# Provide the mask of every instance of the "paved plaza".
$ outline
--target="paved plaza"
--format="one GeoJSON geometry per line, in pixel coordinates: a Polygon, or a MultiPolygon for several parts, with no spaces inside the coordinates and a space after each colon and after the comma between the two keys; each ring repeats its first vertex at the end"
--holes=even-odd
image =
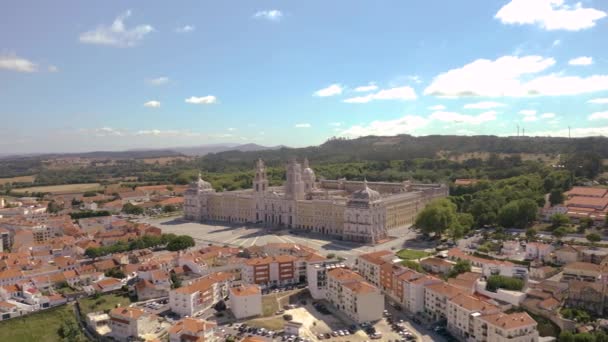
{"type": "Polygon", "coordinates": [[[199,245],[213,244],[227,245],[237,247],[248,247],[270,243],[296,243],[316,249],[322,254],[326,255],[330,253],[343,257],[350,261],[360,254],[386,249],[391,250],[398,250],[402,248],[408,248],[425,249],[433,246],[421,245],[415,245],[414,240],[417,235],[415,231],[407,227],[390,230],[391,240],[378,245],[366,245],[350,242],[330,239],[326,236],[296,232],[285,229],[280,230],[250,225],[231,225],[190,222],[178,217],[157,219],[147,219],[141,220],[162,229],[163,233],[173,233],[179,235],[191,235],[199,245]]]}

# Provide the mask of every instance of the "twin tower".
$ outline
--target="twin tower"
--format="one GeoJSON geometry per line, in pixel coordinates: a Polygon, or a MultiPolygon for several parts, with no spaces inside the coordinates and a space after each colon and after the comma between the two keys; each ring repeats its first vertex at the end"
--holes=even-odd
{"type": "MultiPolygon", "coordinates": [[[[297,162],[295,158],[292,158],[289,162],[286,168],[286,181],[284,185],[285,199],[300,200],[305,199],[306,194],[314,190],[315,188],[316,177],[314,171],[309,167],[309,163],[306,157],[303,165],[297,162]]],[[[256,164],[256,170],[253,184],[254,192],[261,195],[265,194],[269,188],[269,183],[264,162],[259,158],[256,164]]]]}

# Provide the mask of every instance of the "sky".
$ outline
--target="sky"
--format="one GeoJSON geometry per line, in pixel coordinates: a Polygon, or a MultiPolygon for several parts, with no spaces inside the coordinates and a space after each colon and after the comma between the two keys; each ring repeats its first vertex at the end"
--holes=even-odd
{"type": "Polygon", "coordinates": [[[235,1],[52,1],[4,0],[0,16],[0,153],[69,152],[172,147],[224,143],[301,146],[317,145],[334,136],[352,138],[368,135],[490,134],[504,136],[521,134],[547,136],[608,136],[608,1],[602,0],[431,0],[235,1]]]}

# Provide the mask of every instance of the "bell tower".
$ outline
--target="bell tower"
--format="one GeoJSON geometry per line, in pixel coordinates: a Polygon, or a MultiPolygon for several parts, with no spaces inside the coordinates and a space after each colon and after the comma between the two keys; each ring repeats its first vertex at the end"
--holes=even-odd
{"type": "Polygon", "coordinates": [[[264,194],[268,189],[269,183],[267,177],[266,170],[264,162],[259,158],[256,164],[255,176],[253,182],[253,189],[256,194],[264,194]]]}

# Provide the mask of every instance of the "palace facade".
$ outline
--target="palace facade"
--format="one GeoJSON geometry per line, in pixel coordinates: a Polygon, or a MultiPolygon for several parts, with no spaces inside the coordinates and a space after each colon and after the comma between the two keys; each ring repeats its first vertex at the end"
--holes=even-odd
{"type": "Polygon", "coordinates": [[[286,181],[283,186],[273,187],[269,186],[264,162],[260,159],[256,164],[252,189],[223,192],[216,192],[209,183],[200,178],[191,184],[185,193],[184,215],[187,220],[198,221],[217,221],[233,223],[250,223],[261,224],[271,227],[283,227],[314,232],[345,240],[375,244],[387,238],[391,229],[413,224],[417,213],[432,199],[448,196],[448,187],[443,184],[415,184],[408,181],[398,183],[336,180],[317,180],[314,172],[305,158],[303,166],[294,159],[288,163],[286,171],[286,181]]]}

